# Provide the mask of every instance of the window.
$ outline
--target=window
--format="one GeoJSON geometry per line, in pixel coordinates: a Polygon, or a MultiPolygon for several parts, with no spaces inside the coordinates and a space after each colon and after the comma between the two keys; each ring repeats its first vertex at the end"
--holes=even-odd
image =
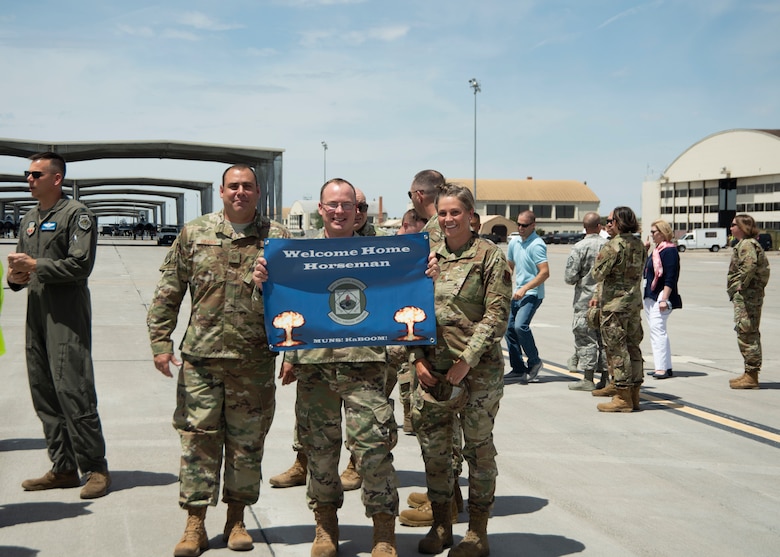
{"type": "Polygon", "coordinates": [[[684,197],[688,197],[688,190],[686,189],[683,189],[675,191],[675,197],[678,198],[684,197]]]}
{"type": "Polygon", "coordinates": [[[486,204],[486,215],[495,215],[506,216],[506,204],[486,204]]]}
{"type": "Polygon", "coordinates": [[[525,211],[529,210],[530,206],[527,204],[509,204],[509,219],[515,221],[516,221],[519,214],[525,211]]]}
{"type": "Polygon", "coordinates": [[[691,190],[690,191],[690,197],[701,197],[703,194],[703,188],[695,188],[691,190]]]}
{"type": "Polygon", "coordinates": [[[537,218],[546,218],[548,219],[552,217],[552,205],[534,205],[533,210],[537,218]]]}
{"type": "Polygon", "coordinates": [[[556,205],[555,207],[556,219],[573,219],[575,214],[575,205],[556,205]]]}
{"type": "Polygon", "coordinates": [[[707,187],[709,188],[705,188],[705,196],[717,196],[718,194],[718,188],[716,187],[707,187]]]}

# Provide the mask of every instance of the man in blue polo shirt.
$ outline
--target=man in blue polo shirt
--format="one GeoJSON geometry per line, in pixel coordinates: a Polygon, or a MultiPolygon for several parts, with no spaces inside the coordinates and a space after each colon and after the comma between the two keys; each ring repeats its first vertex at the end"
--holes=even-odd
{"type": "Polygon", "coordinates": [[[544,282],[549,276],[549,269],[546,246],[535,230],[535,214],[529,210],[518,215],[517,222],[520,237],[514,237],[509,243],[507,257],[509,265],[515,275],[515,290],[512,297],[510,317],[506,337],[512,371],[505,375],[505,380],[527,382],[535,381],[543,365],[530,326],[531,321],[536,311],[541,304],[544,297],[544,282]],[[527,359],[524,363],[523,353],[527,359]]]}

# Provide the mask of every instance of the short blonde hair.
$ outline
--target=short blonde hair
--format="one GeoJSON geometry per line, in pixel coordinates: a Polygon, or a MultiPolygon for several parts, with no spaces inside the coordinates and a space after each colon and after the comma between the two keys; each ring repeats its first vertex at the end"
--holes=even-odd
{"type": "Polygon", "coordinates": [[[660,219],[651,223],[651,227],[655,226],[662,236],[663,236],[665,241],[670,242],[674,239],[674,233],[672,228],[670,224],[664,220],[660,219]]]}

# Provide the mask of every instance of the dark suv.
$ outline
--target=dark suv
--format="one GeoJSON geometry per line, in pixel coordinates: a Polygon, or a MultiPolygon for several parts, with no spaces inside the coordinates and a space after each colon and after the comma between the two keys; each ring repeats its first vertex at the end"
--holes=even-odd
{"type": "Polygon", "coordinates": [[[772,236],[767,233],[762,233],[758,235],[757,240],[764,250],[765,251],[772,250],[772,236]]]}

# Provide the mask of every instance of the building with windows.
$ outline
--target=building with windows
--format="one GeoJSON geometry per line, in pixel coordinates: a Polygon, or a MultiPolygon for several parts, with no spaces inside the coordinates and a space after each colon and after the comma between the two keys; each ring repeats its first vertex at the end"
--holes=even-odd
{"type": "Polygon", "coordinates": [[[720,132],[709,136],[690,147],[675,159],[657,180],[643,182],[642,191],[642,236],[646,238],[651,223],[659,218],[670,222],[678,237],[690,230],[701,228],[728,228],[735,214],[748,212],[756,221],[759,229],[775,233],[780,230],[780,130],[737,129],[720,132]]]}
{"type": "MultiPolygon", "coordinates": [[[[482,216],[483,224],[488,216],[497,215],[516,223],[518,214],[526,210],[534,211],[538,227],[549,233],[576,233],[582,231],[582,219],[585,213],[599,210],[600,200],[586,183],[572,180],[537,180],[530,177],[523,180],[477,179],[476,211],[482,216]]],[[[453,179],[448,180],[471,188],[473,193],[473,179],[453,179]]]]}

